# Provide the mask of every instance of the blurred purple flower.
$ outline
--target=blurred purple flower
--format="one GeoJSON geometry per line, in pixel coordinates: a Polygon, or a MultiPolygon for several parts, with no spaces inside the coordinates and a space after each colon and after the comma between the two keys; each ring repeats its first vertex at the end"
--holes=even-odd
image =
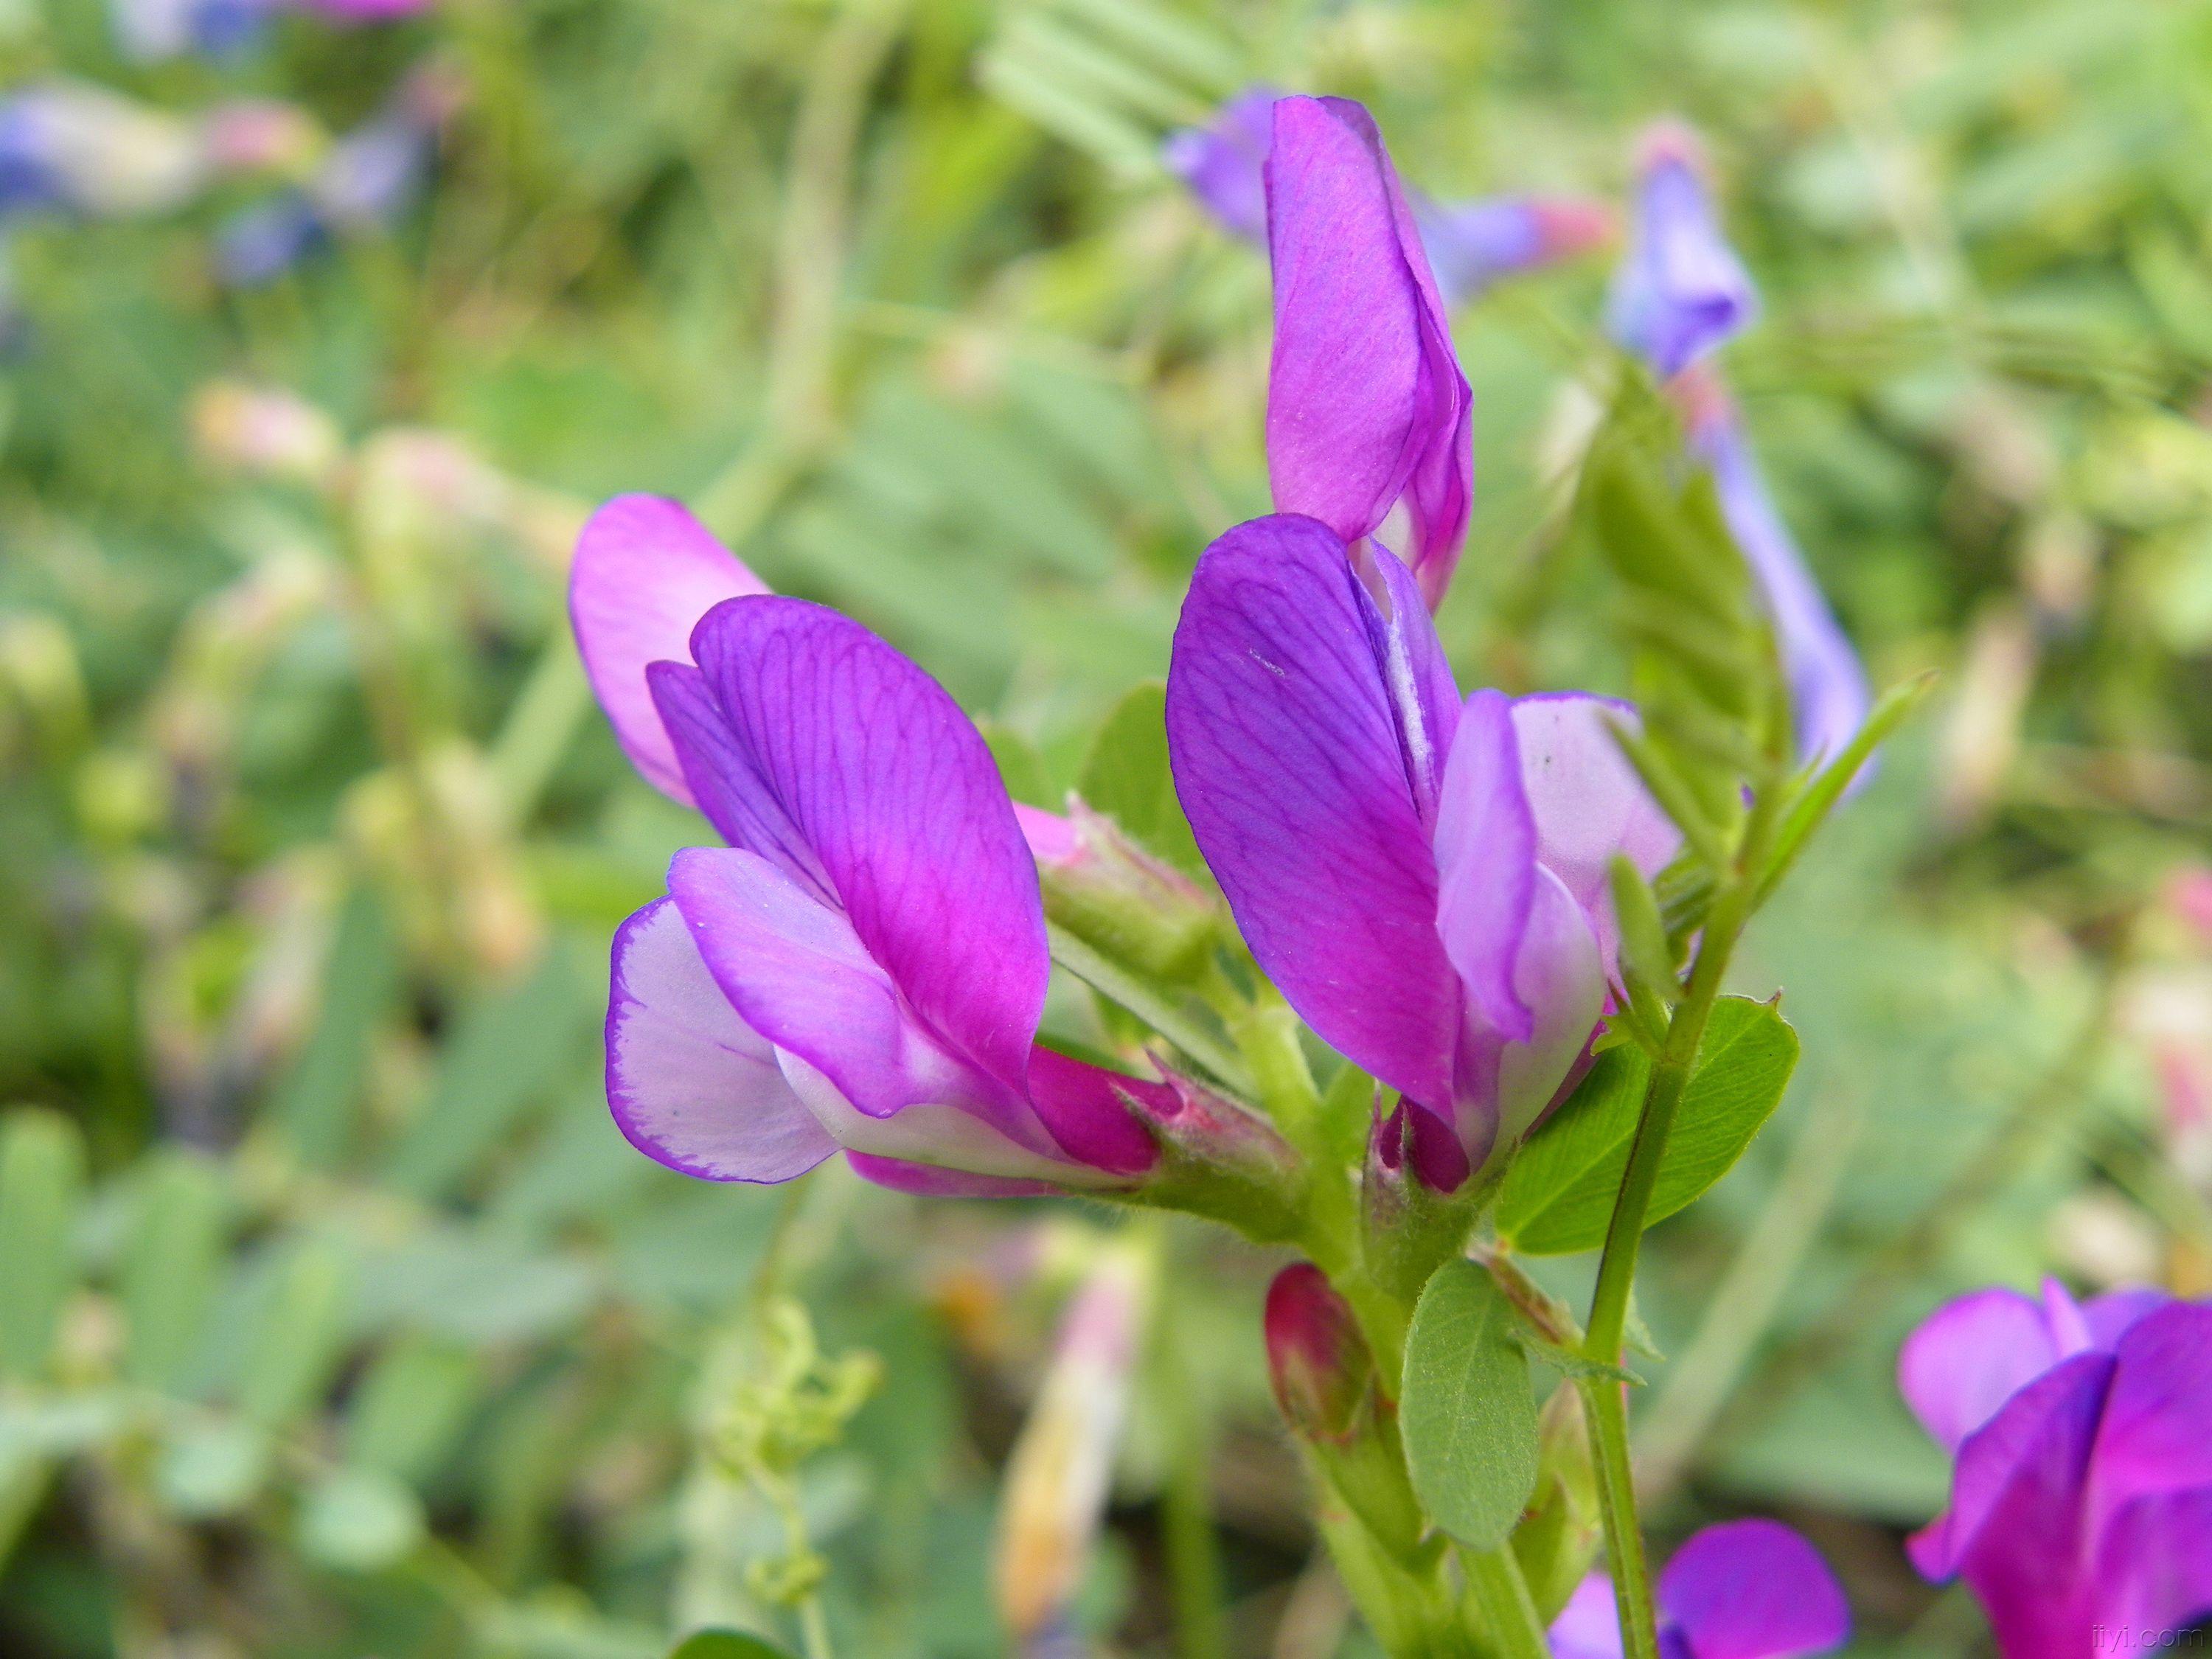
{"type": "Polygon", "coordinates": [[[1701,364],[1682,374],[1673,388],[1684,412],[1692,451],[1710,467],[1723,516],[1764,596],[1789,679],[1798,752],[1804,760],[1836,757],[1856,734],[1871,708],[1871,692],[1863,666],[1803,560],[1803,556],[1772,501],[1733,401],[1712,369],[1701,364]]]}
{"type": "Polygon", "coordinates": [[[1671,377],[1742,328],[1757,313],[1757,295],[1746,270],[1719,228],[1695,137],[1679,124],[1666,123],[1652,130],[1644,138],[1628,250],[1614,280],[1608,318],[1613,334],[1623,345],[1644,358],[1662,378],[1671,377]]]}
{"type": "MultiPolygon", "coordinates": [[[[1416,224],[1440,292],[1449,305],[1473,298],[1502,276],[1554,263],[1603,244],[1613,234],[1613,214],[1601,204],[1577,198],[1533,196],[1503,197],[1451,204],[1435,204],[1416,195],[1410,198],[1416,224]]],[[[1285,94],[1273,88],[1255,86],[1227,102],[1209,126],[1181,130],[1170,135],[1163,147],[1163,161],[1227,231],[1244,240],[1264,245],[1267,234],[1264,167],[1273,141],[1273,105],[1285,94]]]]}
{"type": "Polygon", "coordinates": [[[195,127],[99,87],[59,80],[27,87],[0,99],[0,220],[53,210],[104,219],[167,210],[188,201],[207,182],[210,157],[195,127]]]}
{"type": "Polygon", "coordinates": [[[1170,135],[1163,145],[1162,161],[1225,229],[1237,237],[1263,244],[1267,236],[1267,204],[1263,173],[1273,133],[1273,105],[1285,94],[1273,87],[1255,86],[1239,94],[1221,106],[1211,125],[1180,130],[1170,135]]]}
{"type": "Polygon", "coordinates": [[[1510,699],[1486,690],[1462,701],[1412,576],[1388,551],[1356,568],[1340,535],[1314,520],[1283,514],[1246,523],[1214,542],[1200,561],[1176,633],[1167,690],[1167,722],[1175,784],[1198,842],[1260,965],[1317,1034],[1346,1058],[1405,1097],[1414,1168],[1430,1185],[1449,1189],[1525,1133],[1576,1070],[1598,1023],[1617,951],[1607,869],[1617,851],[1653,873],[1672,855],[1677,835],[1620,757],[1605,720],[1633,715],[1625,706],[1577,694],[1510,699]]]}
{"type": "Polygon", "coordinates": [[[2004,1659],[2075,1659],[2104,1647],[2142,1645],[2212,1615],[2212,1305],[2176,1301],[2156,1291],[2121,1291],[2081,1304],[2052,1281],[2039,1301],[2003,1288],[1974,1293],[1943,1306],[1908,1338],[1899,1359],[1899,1386],[1917,1418],[1955,1459],[1950,1510],[1910,1540],[1913,1564],[1931,1580],[1963,1577],[1989,1613],[2004,1659]]]}
{"type": "MultiPolygon", "coordinates": [[[[1711,1527],[1693,1535],[1680,1547],[1654,1587],[1662,1659],[1793,1659],[1836,1650],[1850,1637],[1850,1613],[1840,1587],[1815,1550],[1793,1530],[1771,1520],[1751,1519],[1711,1527]]],[[[1554,1659],[1620,1659],[1623,1649],[1611,1581],[1601,1571],[1585,1578],[1549,1632],[1554,1659]]]]}
{"type": "Polygon", "coordinates": [[[1267,451],[1276,508],[1321,520],[1356,553],[1377,532],[1412,571],[1428,605],[1439,601],[1462,549],[1472,497],[1471,392],[1454,354],[1447,319],[1407,200],[1369,112],[1349,100],[1285,97],[1273,105],[1274,137],[1266,171],[1275,326],[1267,416],[1267,451]]]}
{"type": "Polygon", "coordinates": [[[453,82],[433,69],[411,75],[384,111],[332,144],[307,183],[235,215],[218,237],[217,264],[224,280],[234,287],[256,287],[274,281],[328,242],[391,223],[419,196],[435,156],[439,134],[457,101],[453,82]]]}
{"type": "Polygon", "coordinates": [[[635,1146],[671,1168],[709,1180],[781,1182],[843,1149],[862,1175],[908,1190],[985,1194],[1128,1184],[1150,1170],[1157,1154],[1132,1105],[1181,1110],[1172,1089],[1068,1060],[1034,1044],[1050,968],[1036,866],[981,734],[933,680],[858,624],[819,606],[774,596],[676,503],[635,495],[611,501],[585,528],[571,577],[571,614],[588,675],[625,749],[657,787],[697,806],[730,845],[678,853],[669,871],[670,894],[634,915],[616,934],[606,1038],[608,1093],[617,1121],[635,1146]]]}
{"type": "Polygon", "coordinates": [[[117,37],[125,52],[141,61],[154,61],[189,53],[219,58],[239,53],[258,39],[267,21],[283,0],[114,0],[112,16],[117,37]]]}

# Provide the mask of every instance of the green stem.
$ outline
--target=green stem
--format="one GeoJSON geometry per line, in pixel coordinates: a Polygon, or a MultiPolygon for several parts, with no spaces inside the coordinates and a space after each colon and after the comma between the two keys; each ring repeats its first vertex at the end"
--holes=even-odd
{"type": "Polygon", "coordinates": [[[1146,1023],[1224,1084],[1249,1097],[1254,1093],[1254,1081],[1247,1066],[1231,1048],[1170,1004],[1167,998],[1058,925],[1047,921],[1051,958],[1107,999],[1146,1023]]]}
{"type": "Polygon", "coordinates": [[[1486,1551],[1462,1550],[1461,1556],[1468,1587],[1502,1659],[1547,1659],[1549,1651],[1545,1632],[1522,1570],[1509,1544],[1486,1551]]]}
{"type": "MultiPolygon", "coordinates": [[[[1682,1001],[1674,1013],[1652,1072],[1639,1121],[1607,1231],[1589,1319],[1585,1352],[1591,1360],[1617,1368],[1620,1364],[1640,1243],[1672,1127],[1736,943],[1757,902],[1775,822],[1775,791],[1770,787],[1758,791],[1728,881],[1712,906],[1682,1001]]],[[[1656,1620],[1634,1494],[1625,1389],[1599,1381],[1583,1387],[1597,1457],[1601,1508],[1627,1659],[1658,1659],[1656,1620]]]]}

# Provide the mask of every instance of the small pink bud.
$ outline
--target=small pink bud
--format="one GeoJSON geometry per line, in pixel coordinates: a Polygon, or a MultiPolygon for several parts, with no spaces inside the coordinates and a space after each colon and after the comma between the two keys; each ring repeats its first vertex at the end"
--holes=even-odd
{"type": "Polygon", "coordinates": [[[1374,1376],[1373,1361],[1351,1308],[1316,1266],[1299,1262],[1284,1269],[1272,1283],[1266,1299],[1264,1328],[1272,1387],[1283,1416],[1301,1436],[1317,1442],[1342,1444],[1352,1439],[1374,1376]]]}
{"type": "Polygon", "coordinates": [[[1587,198],[1536,198],[1531,204],[1546,258],[1561,260],[1612,244],[1618,234],[1617,216],[1607,204],[1587,198]]]}

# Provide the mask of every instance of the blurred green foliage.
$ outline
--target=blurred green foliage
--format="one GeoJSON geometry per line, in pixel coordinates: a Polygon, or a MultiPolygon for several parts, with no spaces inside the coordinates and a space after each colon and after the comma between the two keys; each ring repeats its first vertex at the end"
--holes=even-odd
{"type": "MultiPolygon", "coordinates": [[[[1254,78],[1368,99],[1408,177],[1433,191],[1621,188],[1636,126],[1672,109],[1705,129],[1766,316],[1728,357],[1778,494],[1880,684],[1939,667],[1944,689],[1753,934],[1740,988],[1783,991],[1804,1056],[1777,1120],[1706,1203],[1650,1240],[1641,1312],[1659,1349],[1638,1433],[1662,1531],[1753,1505],[1804,1525],[1850,1583],[1866,1653],[1972,1652],[1978,1616],[1910,1576],[1895,1540],[1941,1504],[1944,1466],[1893,1401],[1896,1337],[1940,1295],[1989,1279],[2212,1282],[2212,1213],[2166,1140],[2139,1009],[2158,983],[2205,992],[2203,945],[2161,897],[2212,822],[2212,8],[2201,0],[1541,4],[1419,0],[456,0],[394,28],[337,31],[295,14],[236,62],[126,62],[96,0],[0,4],[0,76],[90,78],[177,111],[240,92],[289,97],[343,129],[423,53],[449,62],[469,90],[424,206],[261,291],[216,284],[209,238],[242,188],[159,221],[26,225],[9,241],[27,335],[0,372],[0,1646],[11,1655],[653,1656],[705,1625],[800,1633],[757,1568],[803,1546],[829,1565],[813,1615],[847,1655],[1005,1652],[988,1565],[1000,1470],[1097,1218],[1024,1206],[921,1205],[827,1171],[794,1195],[691,1184],[632,1154],[605,1116],[595,1054],[608,935],[696,827],[631,776],[585,696],[562,615],[560,566],[587,504],[621,489],[685,495],[775,586],[841,605],[912,653],[990,722],[1018,794],[1056,800],[1129,686],[1160,676],[1182,580],[1206,539],[1263,506],[1267,271],[1183,200],[1154,161],[1159,135],[1254,78]],[[731,1401],[769,1386],[784,1297],[811,1308],[826,1364],[868,1364],[880,1386],[765,1493],[721,1444],[731,1401]]],[[[1177,1252],[1079,1620],[1115,1652],[1360,1653],[1314,1542],[1259,1374],[1259,1254],[1193,1230],[1177,1252]]],[[[1595,263],[1501,289],[1459,319],[1478,413],[1478,519],[1442,632],[1469,684],[1625,685],[1605,565],[1566,530],[1572,459],[1605,381],[1595,263]]]]}

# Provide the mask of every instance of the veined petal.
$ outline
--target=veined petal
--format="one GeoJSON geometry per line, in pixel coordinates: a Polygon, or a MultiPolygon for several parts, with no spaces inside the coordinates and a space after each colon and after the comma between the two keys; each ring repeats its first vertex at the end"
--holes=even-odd
{"type": "Polygon", "coordinates": [[[1534,897],[1538,871],[1535,824],[1522,779],[1522,764],[1508,698],[1486,689],[1474,693],[1466,702],[1447,763],[1434,835],[1438,875],[1437,927],[1447,954],[1456,969],[1474,1010],[1506,1042],[1526,1042],[1535,1029],[1535,1015],[1515,988],[1516,972],[1534,897]]]}
{"type": "Polygon", "coordinates": [[[732,730],[701,671],[687,664],[656,662],[647,670],[654,706],[678,757],[692,802],[729,845],[763,856],[817,898],[835,902],[830,878],[804,835],[759,773],[750,754],[732,730]]]}
{"type": "Polygon", "coordinates": [[[1243,524],[1214,542],[1199,562],[1177,628],[1168,685],[1166,718],[1176,787],[1197,840],[1260,965],[1322,1038],[1370,1074],[1438,1109],[1448,1100],[1460,997],[1457,978],[1437,934],[1436,861],[1409,778],[1397,711],[1372,646],[1373,602],[1358,582],[1340,538],[1313,520],[1282,515],[1243,524]]]}
{"type": "Polygon", "coordinates": [[[936,1036],[1018,1096],[1050,974],[1037,872],[994,760],[977,730],[935,680],[859,624],[819,605],[768,596],[724,604],[708,614],[692,635],[694,655],[737,740],[817,859],[865,951],[936,1036]]]}
{"type": "Polygon", "coordinates": [[[1648,880],[1663,868],[1680,848],[1680,833],[1643,785],[1607,727],[1608,720],[1638,726],[1632,705],[1578,692],[1524,696],[1512,704],[1512,720],[1518,744],[1522,781],[1535,824],[1537,860],[1558,878],[1592,922],[1608,979],[1617,972],[1618,929],[1610,896],[1609,869],[1613,856],[1624,854],[1648,880]]]}
{"type": "Polygon", "coordinates": [[[1655,1598],[1662,1612],[1679,1625],[1694,1659],[1795,1659],[1840,1647],[1850,1635],[1850,1611],[1838,1583],[1813,1547],[1790,1528],[1765,1519],[1750,1519],[1704,1528],[1682,1545],[1659,1578],[1655,1598]]]}
{"type": "Polygon", "coordinates": [[[1899,1351],[1899,1386],[1907,1405],[1930,1435],[1952,1452],[1996,1413],[2014,1395],[2057,1364],[2060,1355],[2041,1304],[2013,1290],[1998,1288],[1977,1292],[1948,1303],[1914,1329],[1899,1351]]]}
{"type": "Polygon", "coordinates": [[[614,1119],[631,1145],[670,1168],[702,1179],[764,1182],[787,1181],[814,1167],[837,1147],[787,1084],[769,1044],[741,1020],[714,982],[672,901],[656,900],[624,922],[614,937],[605,1038],[607,1091],[614,1119]]]}
{"type": "Polygon", "coordinates": [[[657,661],[690,662],[689,640],[693,626],[713,605],[730,597],[765,592],[764,586],[684,507],[671,500],[634,494],[613,499],[594,513],[580,536],[570,575],[568,599],[572,623],[588,679],[623,749],[647,781],[685,805],[695,804],[646,682],[647,665],[657,661]]]}
{"type": "Polygon", "coordinates": [[[1471,394],[1454,355],[1444,308],[1410,210],[1371,118],[1357,103],[1290,96],[1273,105],[1274,136],[1266,169],[1276,324],[1266,425],[1270,476],[1278,510],[1319,518],[1349,544],[1373,533],[1402,498],[1412,525],[1405,556],[1431,605],[1441,595],[1466,535],[1472,490],[1471,394]]]}

